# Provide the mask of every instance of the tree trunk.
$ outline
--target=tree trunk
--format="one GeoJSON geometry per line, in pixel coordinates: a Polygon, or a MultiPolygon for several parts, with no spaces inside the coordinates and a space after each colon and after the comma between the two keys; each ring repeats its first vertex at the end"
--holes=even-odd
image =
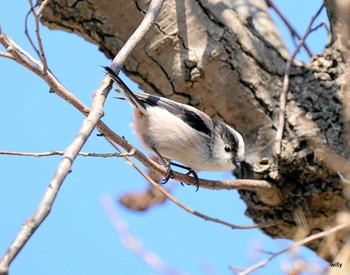
{"type": "MultiPolygon", "coordinates": [[[[261,200],[253,191],[240,191],[241,196],[247,204],[246,214],[258,223],[276,221],[281,223],[277,226],[264,229],[265,233],[273,237],[295,239],[301,228],[295,216],[305,216],[308,228],[304,236],[334,225],[337,212],[346,209],[346,197],[342,194],[343,186],[338,171],[345,177],[349,176],[348,161],[349,151],[346,145],[345,133],[349,122],[349,108],[343,102],[349,102],[349,89],[344,77],[346,63],[349,56],[349,24],[348,20],[350,0],[325,1],[326,7],[331,20],[332,42],[322,55],[313,57],[308,65],[295,62],[291,68],[281,155],[275,155],[273,151],[278,120],[280,96],[286,63],[289,57],[277,30],[270,18],[265,1],[239,0],[232,1],[204,0],[170,0],[165,2],[156,23],[125,63],[124,72],[141,86],[147,93],[155,93],[197,107],[213,117],[220,118],[240,131],[246,141],[246,169],[255,171],[241,175],[267,180],[279,189],[281,195],[279,200],[261,200]]],[[[44,24],[54,29],[61,29],[79,34],[89,41],[97,44],[108,57],[113,57],[139,24],[150,1],[97,0],[81,1],[54,0],[49,2],[41,19],[44,24]]],[[[320,240],[308,245],[327,260],[332,256],[320,248],[320,240]]]]}

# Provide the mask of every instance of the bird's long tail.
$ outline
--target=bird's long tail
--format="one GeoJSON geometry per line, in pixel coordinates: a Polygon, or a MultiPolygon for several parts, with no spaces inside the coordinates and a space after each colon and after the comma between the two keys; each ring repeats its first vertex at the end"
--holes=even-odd
{"type": "Polygon", "coordinates": [[[127,86],[121,79],[110,67],[106,66],[104,67],[103,67],[108,75],[116,82],[118,86],[116,90],[124,96],[127,101],[144,114],[146,114],[146,108],[145,106],[137,97],[127,86]]]}

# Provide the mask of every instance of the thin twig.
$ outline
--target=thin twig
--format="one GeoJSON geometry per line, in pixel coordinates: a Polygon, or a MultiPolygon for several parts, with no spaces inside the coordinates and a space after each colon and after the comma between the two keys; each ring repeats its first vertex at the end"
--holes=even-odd
{"type": "MultiPolygon", "coordinates": [[[[293,39],[296,38],[299,40],[301,40],[301,36],[299,34],[294,28],[291,24],[283,14],[279,8],[270,0],[266,0],[266,2],[267,6],[273,9],[285,24],[289,30],[293,39]]],[[[305,42],[303,45],[302,45],[310,57],[314,56],[313,55],[310,49],[305,42]]]]}
{"type": "Polygon", "coordinates": [[[35,21],[35,30],[37,41],[39,48],[39,56],[43,64],[43,74],[46,74],[48,69],[47,60],[44,51],[44,49],[40,33],[40,24],[38,15],[35,11],[35,8],[32,0],[29,0],[30,5],[32,13],[34,17],[35,21]]]}
{"type": "MultiPolygon", "coordinates": [[[[194,210],[182,203],[173,196],[165,189],[156,182],[146,173],[138,166],[127,156],[124,156],[124,158],[127,162],[129,164],[134,168],[148,181],[158,190],[165,196],[174,203],[184,210],[190,213],[207,221],[211,221],[217,223],[230,227],[232,229],[245,229],[264,228],[274,226],[278,224],[276,223],[272,223],[255,225],[243,226],[235,225],[219,219],[210,217],[206,215],[194,210]]],[[[121,152],[121,151],[118,146],[111,141],[109,141],[112,146],[118,151],[121,152]]]]}
{"type": "Polygon", "coordinates": [[[280,155],[281,151],[281,147],[284,128],[285,122],[286,104],[287,94],[289,86],[289,77],[291,66],[297,54],[304,43],[308,35],[313,31],[312,26],[315,20],[321,12],[324,6],[323,3],[317,12],[312,18],[303,37],[299,41],[298,45],[292,55],[288,60],[286,64],[285,70],[282,90],[280,96],[280,102],[279,119],[277,131],[275,139],[275,145],[274,152],[276,156],[280,155]]]}
{"type": "Polygon", "coordinates": [[[14,58],[12,54],[5,52],[0,52],[0,56],[3,57],[11,59],[15,60],[14,59],[14,58]]]}
{"type": "Polygon", "coordinates": [[[24,33],[28,40],[30,44],[36,53],[39,58],[40,58],[40,54],[33,41],[29,33],[28,27],[28,23],[29,17],[33,11],[34,10],[30,9],[29,10],[26,14],[24,22],[24,33]]]}
{"type": "Polygon", "coordinates": [[[322,21],[322,22],[319,23],[316,27],[312,28],[311,32],[313,32],[322,27],[325,29],[328,35],[330,34],[330,30],[326,23],[322,21]]]}
{"type": "Polygon", "coordinates": [[[0,29],[0,42],[13,57],[16,61],[40,76],[40,70],[39,70],[42,65],[39,61],[32,57],[29,53],[24,50],[17,44],[8,36],[3,32],[1,28],[0,29]]]}
{"type": "Polygon", "coordinates": [[[112,67],[118,76],[122,64],[124,64],[125,60],[131,52],[138,44],[143,38],[154,23],[157,16],[163,4],[164,0],[152,0],[146,14],[145,15],[143,20],[139,26],[128,40],[124,46],[117,55],[114,59],[111,67],[112,67]]]}
{"type": "MultiPolygon", "coordinates": [[[[41,55],[40,52],[36,46],[30,35],[28,28],[28,22],[30,14],[35,12],[31,9],[27,12],[27,13],[25,17],[24,28],[24,33],[28,40],[31,46],[35,52],[37,56],[41,59],[41,55]]],[[[38,64],[40,64],[41,65],[39,61],[38,64]]]]}
{"type": "MultiPolygon", "coordinates": [[[[64,155],[64,151],[54,151],[39,153],[22,152],[4,151],[0,151],[0,155],[5,155],[22,156],[39,157],[43,157],[59,155],[64,155]]],[[[105,158],[118,157],[131,156],[135,153],[133,149],[130,153],[95,153],[79,152],[78,154],[79,156],[90,157],[98,157],[105,158]]]]}
{"type": "Polygon", "coordinates": [[[328,235],[333,234],[337,232],[350,226],[350,222],[346,222],[338,225],[332,228],[312,235],[293,243],[293,244],[284,249],[277,252],[268,258],[250,267],[239,272],[238,273],[239,275],[243,275],[248,274],[264,266],[278,256],[286,252],[291,251],[297,248],[313,241],[327,236],[328,235]]]}

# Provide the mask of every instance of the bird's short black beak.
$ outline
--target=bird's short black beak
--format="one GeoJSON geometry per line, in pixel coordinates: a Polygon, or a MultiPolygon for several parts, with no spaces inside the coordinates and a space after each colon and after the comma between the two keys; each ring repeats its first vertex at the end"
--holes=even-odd
{"type": "Polygon", "coordinates": [[[237,160],[233,160],[233,164],[239,169],[241,169],[241,162],[237,160]]]}

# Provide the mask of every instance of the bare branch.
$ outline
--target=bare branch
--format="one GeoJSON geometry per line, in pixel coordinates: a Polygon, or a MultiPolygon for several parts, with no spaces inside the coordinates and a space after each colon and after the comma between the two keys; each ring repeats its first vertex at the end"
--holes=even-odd
{"type": "Polygon", "coordinates": [[[275,140],[275,144],[274,153],[279,156],[281,152],[281,146],[284,128],[285,123],[286,103],[287,94],[289,86],[289,77],[291,66],[297,54],[300,50],[300,48],[304,45],[305,41],[308,36],[314,29],[312,29],[312,25],[321,12],[324,7],[323,3],[320,8],[312,18],[303,37],[299,41],[298,45],[292,55],[288,60],[286,64],[284,76],[283,85],[280,97],[280,104],[279,121],[276,135],[275,140]]]}
{"type": "Polygon", "coordinates": [[[4,52],[0,52],[0,56],[3,57],[11,59],[15,60],[14,59],[14,58],[12,54],[4,52]]]}
{"type": "MultiPolygon", "coordinates": [[[[60,155],[64,155],[64,151],[54,151],[39,153],[20,152],[6,151],[0,151],[0,155],[7,155],[22,156],[41,157],[51,156],[60,155]]],[[[135,153],[133,149],[130,153],[93,153],[79,152],[78,154],[79,156],[90,157],[98,157],[105,158],[118,157],[131,156],[135,153]]]]}
{"type": "MultiPolygon", "coordinates": [[[[45,55],[41,37],[40,32],[40,24],[38,15],[35,11],[35,8],[32,0],[29,0],[30,8],[35,20],[35,31],[38,44],[39,48],[39,52],[34,46],[30,38],[30,41],[32,45],[38,54],[41,61],[42,61],[43,65],[43,74],[46,74],[48,67],[46,57],[45,55]]],[[[27,23],[26,25],[26,32],[28,35],[29,38],[29,34],[27,30],[27,23]]],[[[28,14],[26,18],[26,24],[27,22],[28,14]]]]}
{"type": "MultiPolygon", "coordinates": [[[[266,0],[266,3],[268,7],[272,8],[285,24],[289,30],[293,38],[298,38],[296,39],[301,40],[302,39],[298,32],[295,29],[283,14],[279,8],[270,0],[266,0]]],[[[313,55],[310,49],[305,42],[303,45],[302,45],[310,57],[314,56],[313,55]]]]}
{"type": "Polygon", "coordinates": [[[25,17],[24,28],[24,33],[33,49],[36,53],[39,58],[41,57],[40,53],[32,39],[29,33],[28,27],[28,23],[29,17],[34,12],[31,8],[27,13],[25,17]]]}
{"type": "MultiPolygon", "coordinates": [[[[211,221],[217,223],[230,227],[232,229],[245,229],[262,228],[274,226],[278,224],[279,223],[273,223],[256,225],[244,226],[235,225],[219,219],[210,217],[206,215],[192,209],[185,205],[179,201],[166,190],[162,187],[156,182],[146,173],[133,162],[128,156],[124,156],[125,160],[134,168],[147,180],[158,190],[165,196],[174,203],[186,211],[190,213],[207,221],[211,221]]],[[[120,150],[114,143],[110,141],[111,145],[115,147],[117,151],[121,151],[120,150]]]]}
{"type": "Polygon", "coordinates": [[[154,23],[157,16],[163,4],[164,0],[152,0],[148,9],[140,25],[139,26],[128,40],[124,46],[117,55],[114,59],[111,67],[115,69],[113,70],[118,74],[121,69],[122,65],[131,52],[137,45],[142,39],[154,23]]]}
{"type": "Polygon", "coordinates": [[[264,266],[278,256],[286,252],[291,251],[297,248],[313,241],[327,236],[333,234],[350,226],[350,222],[346,222],[338,225],[330,229],[314,234],[294,243],[286,248],[275,253],[270,257],[248,268],[243,270],[240,272],[238,272],[239,275],[243,275],[248,274],[255,270],[264,266]]]}
{"type": "Polygon", "coordinates": [[[66,149],[57,169],[54,174],[40,203],[39,204],[37,209],[34,214],[25,221],[15,239],[0,260],[0,273],[5,275],[8,271],[8,267],[36,230],[49,214],[58,192],[67,175],[70,173],[72,165],[77,155],[89,137],[103,113],[103,104],[109,91],[108,83],[102,83],[102,84],[95,93],[90,113],[83,122],[81,127],[77,135],[71,144],[66,149]]]}
{"type": "Polygon", "coordinates": [[[34,72],[40,76],[39,71],[37,71],[42,65],[39,61],[33,58],[30,54],[25,51],[18,45],[8,36],[3,32],[1,28],[0,29],[0,42],[13,57],[16,61],[24,66],[30,70],[34,72]]]}
{"type": "MultiPolygon", "coordinates": [[[[48,215],[58,192],[65,178],[71,170],[71,167],[76,157],[99,121],[103,114],[103,105],[110,89],[111,80],[107,77],[104,77],[99,88],[95,91],[91,108],[89,113],[83,123],[76,137],[71,144],[67,148],[61,161],[36,211],[22,226],[15,239],[0,260],[0,274],[7,274],[9,266],[14,259],[32,235],[48,215]]],[[[63,87],[54,77],[50,72],[41,71],[42,64],[34,60],[31,63],[31,58],[29,54],[25,54],[29,61],[24,59],[20,47],[15,44],[11,39],[0,30],[0,41],[13,56],[17,61],[33,71],[49,83],[60,87],[64,93],[60,95],[66,96],[67,91],[63,87]]],[[[136,44],[148,30],[142,22],[140,26],[142,30],[141,34],[138,28],[132,36],[133,43],[127,43],[116,57],[113,65],[117,68],[121,68],[125,59],[132,49],[124,49],[128,47],[135,47],[136,44]],[[135,33],[141,36],[140,38],[135,37],[135,33]]],[[[157,15],[163,1],[153,0],[150,5],[150,8],[145,17],[148,20],[152,23],[157,15]],[[157,10],[155,6],[156,2],[159,6],[157,10]]],[[[151,23],[146,26],[151,26],[151,23]]]]}
{"type": "MultiPolygon", "coordinates": [[[[262,180],[247,179],[231,180],[211,180],[199,179],[198,182],[193,177],[174,171],[174,180],[196,186],[198,183],[200,187],[208,189],[217,190],[232,190],[236,189],[249,190],[254,190],[260,198],[269,198],[270,201],[274,201],[277,205],[280,200],[280,195],[278,190],[272,185],[266,181],[262,180]]],[[[106,139],[115,143],[119,145],[129,152],[134,146],[130,144],[127,140],[121,137],[112,131],[107,125],[100,121],[97,126],[106,139]]],[[[162,175],[166,175],[167,171],[165,167],[160,165],[151,159],[147,157],[141,152],[139,150],[135,150],[134,157],[140,161],[147,168],[153,171],[158,174],[162,175]]]]}

